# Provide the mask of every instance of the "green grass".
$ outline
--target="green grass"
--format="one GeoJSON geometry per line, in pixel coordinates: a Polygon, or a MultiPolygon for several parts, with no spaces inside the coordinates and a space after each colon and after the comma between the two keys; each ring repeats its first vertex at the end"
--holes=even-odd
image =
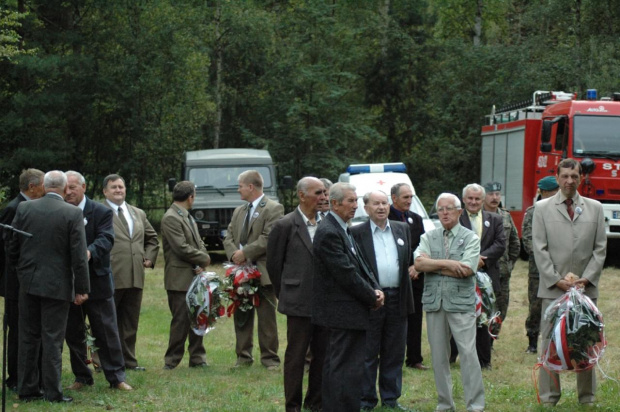
{"type": "MultiPolygon", "coordinates": [[[[26,411],[101,411],[108,410],[129,411],[283,411],[284,404],[282,372],[270,372],[263,368],[257,360],[251,368],[231,369],[235,362],[234,346],[235,342],[232,319],[224,319],[204,339],[209,367],[203,370],[189,369],[187,356],[174,371],[163,370],[163,358],[167,345],[170,317],[163,282],[163,255],[156,269],[147,273],[138,342],[137,356],[141,365],[147,368],[146,372],[127,372],[127,381],[136,389],[132,392],[122,392],[110,389],[102,374],[95,374],[95,385],[78,392],[65,391],[66,395],[73,396],[75,401],[67,406],[42,402],[21,403],[13,392],[8,395],[7,410],[26,411]]],[[[527,313],[527,263],[520,261],[513,272],[509,312],[498,341],[494,345],[493,370],[483,372],[487,405],[487,411],[542,411],[537,402],[532,372],[537,357],[524,353],[527,343],[523,324],[527,313]]],[[[604,314],[609,345],[599,367],[611,378],[618,379],[620,368],[620,353],[618,349],[620,316],[620,290],[619,269],[606,268],[601,283],[600,308],[604,314]]],[[[402,405],[417,411],[433,411],[437,404],[432,370],[421,371],[404,368],[402,405]]],[[[605,379],[598,371],[597,411],[618,411],[620,383],[605,379]]],[[[575,390],[575,374],[562,374],[563,397],[555,411],[579,411],[575,390]]],[[[452,368],[457,411],[465,411],[459,364],[452,368]]],[[[286,345],[285,316],[278,315],[281,359],[286,345]]],[[[74,382],[65,349],[63,367],[63,387],[74,382]]],[[[430,350],[424,333],[423,350],[426,365],[430,365],[430,350]]],[[[223,273],[218,263],[208,269],[223,273]]],[[[259,357],[257,341],[255,337],[255,358],[259,357]]]]}

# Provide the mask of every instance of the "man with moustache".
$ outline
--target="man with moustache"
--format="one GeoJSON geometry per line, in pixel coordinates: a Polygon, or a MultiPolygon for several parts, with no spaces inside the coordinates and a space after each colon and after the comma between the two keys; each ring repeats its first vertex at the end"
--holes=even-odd
{"type": "Polygon", "coordinates": [[[173,203],[164,215],[161,222],[162,242],[165,263],[164,280],[164,285],[167,292],[168,304],[172,317],[170,324],[170,333],[168,346],[164,358],[164,370],[171,370],[177,367],[183,358],[185,351],[185,342],[189,341],[188,347],[190,368],[202,368],[207,366],[205,349],[203,343],[203,336],[197,335],[191,330],[189,312],[186,302],[186,295],[195,275],[202,273],[210,263],[211,259],[199,234],[196,222],[189,212],[192,208],[195,201],[196,188],[194,183],[187,181],[182,181],[177,183],[173,189],[173,203]]]}
{"type": "MultiPolygon", "coordinates": [[[[605,218],[602,205],[598,201],[583,197],[577,191],[581,181],[581,163],[569,158],[563,160],[558,164],[556,177],[560,190],[556,195],[537,203],[533,219],[533,249],[537,266],[540,273],[538,297],[542,299],[542,311],[543,315],[556,298],[561,296],[572,287],[583,287],[586,295],[596,304],[599,292],[598,286],[606,255],[607,239],[605,229],[605,218]],[[564,277],[569,274],[577,275],[578,280],[568,280],[564,277]]],[[[561,396],[560,376],[555,372],[541,368],[539,372],[539,390],[541,403],[546,407],[555,407],[561,396]]],[[[595,403],[596,381],[594,368],[577,374],[577,391],[579,404],[590,407],[595,403]]],[[[542,343],[544,349],[549,343],[548,335],[552,326],[549,320],[543,317],[541,328],[544,338],[542,343]]]]}
{"type": "MultiPolygon", "coordinates": [[[[422,298],[424,283],[424,274],[416,271],[414,265],[409,268],[414,302],[414,312],[408,315],[407,328],[407,347],[405,365],[408,367],[420,370],[428,370],[429,368],[423,364],[423,360],[421,347],[423,319],[422,298]]],[[[420,238],[425,232],[422,217],[410,210],[413,196],[413,192],[410,186],[405,183],[398,183],[391,187],[392,206],[390,206],[389,219],[406,222],[410,230],[411,240],[411,249],[412,253],[419,246],[420,238]]]]}
{"type": "MultiPolygon", "coordinates": [[[[533,251],[532,238],[532,224],[536,203],[528,208],[524,216],[522,227],[522,237],[524,249],[528,254],[529,267],[528,274],[528,300],[529,304],[528,311],[528,315],[525,322],[526,333],[530,342],[525,353],[537,354],[537,342],[540,331],[542,300],[537,296],[539,285],[539,272],[537,268],[533,251]]],[[[559,187],[555,176],[549,176],[540,179],[537,185],[539,190],[541,200],[554,196],[558,192],[559,187]]]]}
{"type": "Polygon", "coordinates": [[[510,293],[510,281],[511,273],[520,253],[520,243],[517,229],[510,214],[506,209],[499,207],[501,202],[501,191],[502,185],[498,182],[489,182],[484,187],[485,189],[484,210],[488,212],[495,213],[501,216],[503,221],[503,226],[506,242],[505,252],[499,260],[499,276],[500,286],[499,290],[495,291],[497,309],[500,313],[500,317],[503,323],[506,316],[509,303],[510,293]]]}
{"type": "Polygon", "coordinates": [[[370,325],[370,310],[380,308],[384,302],[384,296],[368,264],[363,257],[346,224],[355,214],[357,207],[357,198],[354,185],[340,182],[332,186],[330,192],[330,202],[331,210],[317,230],[313,243],[314,265],[312,312],[312,322],[317,325],[328,328],[328,340],[325,363],[323,367],[322,400],[323,412],[356,412],[360,411],[366,347],[366,332],[370,325]]]}
{"type": "MultiPolygon", "coordinates": [[[[19,285],[15,268],[6,257],[4,236],[0,236],[0,296],[5,297],[5,314],[7,331],[7,373],[6,386],[13,391],[17,391],[18,377],[18,330],[19,312],[18,307],[19,285]]],[[[11,225],[18,206],[21,202],[40,198],[46,194],[43,183],[44,173],[36,168],[23,170],[19,177],[19,183],[20,193],[6,205],[0,214],[0,224],[11,225]]],[[[10,239],[10,232],[5,229],[4,234],[10,239]]]]}
{"type": "Polygon", "coordinates": [[[480,242],[475,233],[459,224],[459,217],[462,212],[460,200],[454,195],[449,193],[441,193],[437,199],[436,207],[442,227],[430,231],[421,236],[420,245],[414,253],[416,270],[425,273],[423,304],[427,322],[427,329],[438,399],[437,411],[455,411],[452,390],[452,382],[449,363],[449,341],[451,333],[461,355],[461,375],[467,411],[482,412],[485,406],[485,399],[481,368],[475,352],[476,319],[475,312],[475,273],[478,267],[480,248],[480,242]]]}
{"type": "Polygon", "coordinates": [[[126,188],[124,179],[120,175],[112,174],[105,177],[103,181],[103,193],[106,199],[105,205],[114,211],[113,222],[115,237],[114,245],[111,251],[111,262],[114,279],[114,300],[116,308],[117,322],[126,369],[137,371],[144,371],[145,367],[139,366],[135,353],[136,342],[145,276],[145,268],[154,268],[159,248],[159,243],[157,234],[148,220],[144,211],[125,202],[126,188]]]}
{"type": "Polygon", "coordinates": [[[83,306],[72,305],[69,313],[66,340],[70,353],[71,368],[76,380],[66,389],[79,390],[86,385],[92,386],[94,382],[92,372],[87,363],[88,353],[86,342],[86,331],[85,318],[88,317],[103,372],[111,388],[127,391],[132,391],[132,387],[126,383],[125,366],[118,330],[114,300],[114,286],[110,263],[110,252],[114,243],[113,212],[101,204],[94,202],[85,195],[86,184],[83,176],[74,170],[66,172],[68,182],[65,201],[81,209],[83,213],[83,222],[86,234],[91,292],[88,300],[83,306]]]}
{"type": "Polygon", "coordinates": [[[318,411],[322,409],[321,396],[322,371],[325,352],[327,333],[325,328],[311,323],[312,307],[313,239],[320,221],[318,214],[319,205],[325,198],[325,188],[319,179],[312,177],[304,177],[297,183],[297,192],[299,200],[299,207],[275,223],[269,235],[267,250],[267,267],[278,301],[278,311],[287,316],[287,346],[284,359],[284,376],[285,410],[291,412],[299,412],[303,409],[318,411]],[[309,348],[313,354],[309,368],[308,389],[302,404],[302,392],[305,358],[309,348]]]}
{"type": "Polygon", "coordinates": [[[44,399],[51,402],[72,402],[72,398],[63,396],[61,383],[63,338],[65,334],[70,304],[80,305],[87,301],[90,287],[89,282],[86,239],[82,212],[64,201],[67,178],[62,171],[50,171],[43,176],[46,195],[39,199],[20,203],[12,224],[14,228],[32,234],[32,238],[16,234],[11,238],[7,252],[11,264],[15,267],[20,286],[19,305],[19,351],[18,358],[19,380],[18,385],[19,399],[25,401],[44,399]],[[39,368],[38,355],[42,353],[41,368],[39,368]]]}
{"type": "Polygon", "coordinates": [[[351,232],[357,245],[368,262],[385,296],[384,306],[370,313],[370,325],[366,335],[366,346],[365,371],[361,405],[363,410],[372,410],[378,403],[376,387],[377,383],[377,369],[379,372],[379,391],[383,407],[405,409],[397,402],[401,395],[402,383],[402,370],[405,357],[407,319],[414,309],[414,304],[409,269],[412,264],[412,255],[410,245],[410,229],[405,223],[387,220],[390,207],[387,195],[380,191],[366,193],[363,197],[365,211],[370,219],[366,222],[351,228],[351,232]]]}
{"type": "MultiPolygon", "coordinates": [[[[482,210],[485,188],[475,183],[466,186],[463,190],[463,201],[465,205],[466,213],[462,213],[459,219],[462,226],[471,230],[477,235],[480,241],[480,253],[477,270],[485,271],[491,279],[494,291],[500,289],[499,272],[499,260],[504,253],[505,247],[505,238],[502,219],[499,215],[482,210]]],[[[480,364],[483,369],[491,369],[491,351],[492,341],[487,326],[477,327],[476,340],[476,346],[480,364]]],[[[455,361],[458,351],[453,339],[451,362],[455,361]]]]}

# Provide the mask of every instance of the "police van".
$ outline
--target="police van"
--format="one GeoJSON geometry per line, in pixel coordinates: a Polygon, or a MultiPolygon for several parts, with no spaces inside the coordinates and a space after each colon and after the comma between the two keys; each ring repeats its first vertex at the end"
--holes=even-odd
{"type": "Polygon", "coordinates": [[[338,181],[350,183],[356,187],[356,192],[358,196],[358,207],[355,215],[351,222],[352,225],[360,224],[368,220],[368,216],[364,208],[363,195],[368,192],[378,190],[384,192],[388,197],[390,204],[392,204],[391,193],[392,186],[398,183],[405,183],[409,185],[412,190],[413,194],[410,210],[423,218],[424,227],[427,232],[435,228],[435,225],[428,215],[420,200],[417,196],[413,185],[409,177],[406,172],[406,167],[404,163],[382,163],[378,164],[354,164],[347,167],[346,172],[340,175],[338,181]]]}

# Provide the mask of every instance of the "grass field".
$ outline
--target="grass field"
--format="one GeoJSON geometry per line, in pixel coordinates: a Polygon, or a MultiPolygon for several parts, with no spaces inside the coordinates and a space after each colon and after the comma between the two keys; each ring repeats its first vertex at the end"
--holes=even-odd
{"type": "MultiPolygon", "coordinates": [[[[136,389],[132,392],[122,392],[110,389],[102,374],[95,374],[95,385],[78,392],[65,391],[65,395],[74,396],[74,402],[68,406],[41,402],[20,403],[14,393],[8,393],[7,410],[22,411],[102,411],[106,410],[167,411],[284,411],[283,379],[282,372],[269,372],[257,360],[251,368],[231,369],[235,362],[234,345],[235,341],[232,319],[224,319],[204,339],[209,367],[201,370],[189,369],[187,355],[176,370],[163,370],[163,358],[167,345],[170,316],[163,284],[163,260],[161,255],[157,268],[148,272],[143,302],[137,352],[139,363],[147,368],[146,372],[127,372],[127,381],[136,389]]],[[[536,361],[535,356],[524,353],[527,343],[524,328],[524,321],[527,314],[527,262],[519,261],[512,275],[510,308],[499,339],[494,345],[493,370],[483,372],[487,405],[486,411],[535,411],[542,410],[537,403],[532,371],[536,361]]],[[[607,379],[598,371],[597,411],[616,411],[620,410],[620,377],[620,353],[618,349],[620,318],[620,271],[614,268],[606,268],[601,279],[599,306],[605,317],[608,346],[600,366],[601,371],[613,379],[607,379]]],[[[404,368],[402,404],[414,411],[433,411],[437,403],[432,370],[421,371],[404,368]]],[[[575,374],[563,374],[563,396],[555,411],[580,411],[575,392],[575,374]]],[[[452,370],[457,411],[465,411],[458,361],[452,370]]],[[[286,342],[285,316],[279,315],[280,355],[283,359],[286,342]]],[[[63,387],[73,383],[66,349],[63,365],[63,387]]],[[[426,365],[431,365],[426,333],[423,338],[423,353],[426,365]]],[[[208,269],[221,273],[221,255],[218,263],[208,269]]],[[[259,356],[258,345],[255,340],[255,358],[259,356]]]]}

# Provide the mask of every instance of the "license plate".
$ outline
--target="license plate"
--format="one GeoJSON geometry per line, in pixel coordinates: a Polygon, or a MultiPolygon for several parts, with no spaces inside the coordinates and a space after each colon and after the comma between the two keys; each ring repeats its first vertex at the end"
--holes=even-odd
{"type": "Polygon", "coordinates": [[[613,211],[612,213],[613,219],[620,219],[620,211],[613,211]]]}
{"type": "Polygon", "coordinates": [[[209,229],[211,227],[210,224],[202,224],[202,228],[205,229],[209,229]]]}

